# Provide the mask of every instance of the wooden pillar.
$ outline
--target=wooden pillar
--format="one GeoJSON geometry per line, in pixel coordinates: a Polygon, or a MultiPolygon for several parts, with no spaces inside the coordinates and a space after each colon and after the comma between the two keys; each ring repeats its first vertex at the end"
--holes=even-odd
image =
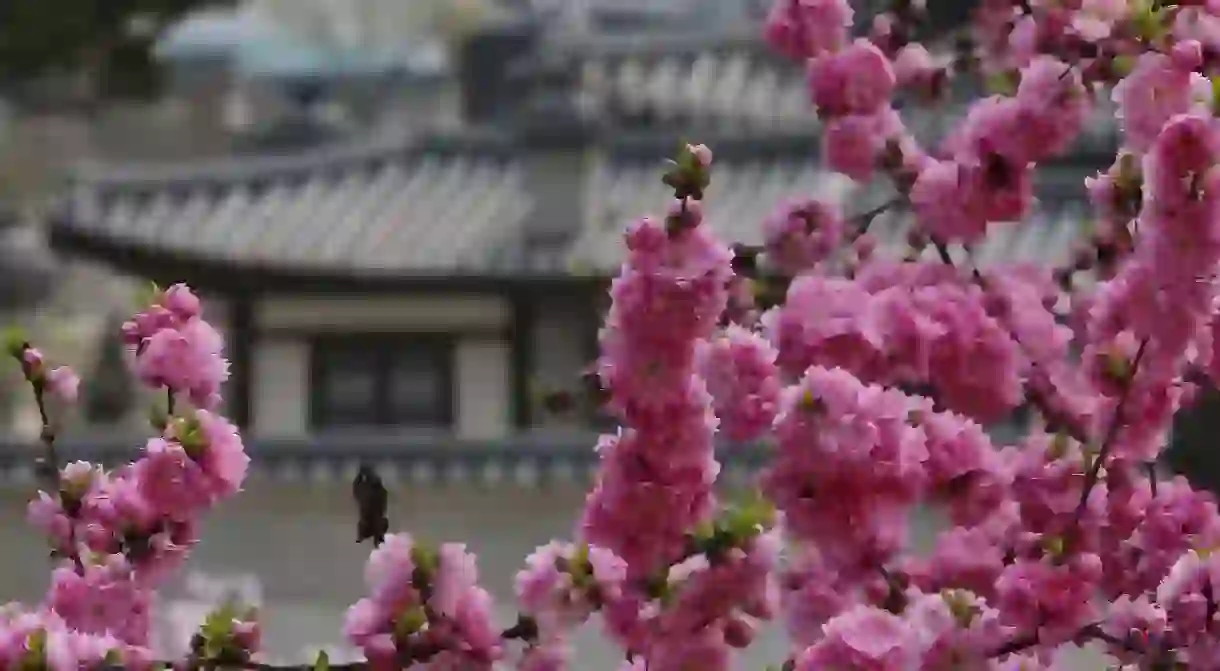
{"type": "Polygon", "coordinates": [[[509,333],[511,348],[511,394],[515,429],[526,430],[532,427],[534,419],[533,397],[534,391],[532,382],[535,366],[533,348],[536,316],[534,302],[536,295],[529,292],[519,291],[511,297],[512,307],[509,333]]]}
{"type": "Polygon", "coordinates": [[[244,431],[250,428],[252,421],[252,378],[254,341],[257,336],[252,300],[246,296],[234,296],[231,300],[229,352],[230,350],[232,421],[244,431]]]}

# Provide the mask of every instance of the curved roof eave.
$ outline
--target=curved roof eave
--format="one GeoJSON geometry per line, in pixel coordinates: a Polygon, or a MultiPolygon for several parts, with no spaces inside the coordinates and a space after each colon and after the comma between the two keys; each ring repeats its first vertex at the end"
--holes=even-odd
{"type": "Polygon", "coordinates": [[[177,249],[157,249],[140,242],[129,242],[101,233],[94,233],[60,219],[49,224],[50,247],[58,252],[83,257],[167,284],[181,281],[211,292],[251,295],[262,293],[376,294],[409,291],[454,292],[479,291],[499,293],[519,289],[544,289],[548,287],[566,287],[599,282],[604,278],[556,272],[529,274],[517,272],[469,272],[449,270],[429,271],[425,270],[409,271],[306,267],[285,263],[264,264],[188,253],[177,249]]]}

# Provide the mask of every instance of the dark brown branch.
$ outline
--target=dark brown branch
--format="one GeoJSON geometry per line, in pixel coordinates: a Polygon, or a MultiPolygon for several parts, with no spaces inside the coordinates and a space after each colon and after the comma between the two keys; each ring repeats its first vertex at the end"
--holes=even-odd
{"type": "MultiPolygon", "coordinates": [[[[1101,641],[1129,652],[1142,655],[1145,651],[1132,641],[1118,638],[1107,633],[1102,628],[1101,623],[1092,623],[1081,628],[1073,638],[1078,644],[1093,640],[1101,641]]],[[[987,657],[990,658],[1000,658],[1010,655],[1019,653],[1039,645],[1037,634],[1029,634],[1018,637],[998,648],[987,657]]]]}
{"type": "Polygon", "coordinates": [[[61,479],[61,465],[56,445],[56,433],[47,405],[47,383],[44,370],[33,370],[32,366],[25,361],[25,354],[34,348],[27,342],[24,342],[12,352],[22,367],[23,372],[32,389],[40,420],[40,440],[44,449],[44,454],[36,459],[35,470],[38,479],[42,481],[47,494],[58,497],[65,514],[69,519],[67,543],[68,547],[67,556],[71,559],[78,574],[83,575],[85,568],[77,546],[75,517],[79,506],[70,506],[65,499],[61,479]]]}
{"type": "Polygon", "coordinates": [[[855,228],[848,234],[847,239],[849,243],[853,242],[865,235],[877,217],[894,207],[901,204],[906,200],[901,196],[897,196],[871,209],[853,216],[850,221],[858,222],[855,228]]]}
{"type": "Polygon", "coordinates": [[[1078,525],[1092,490],[1096,486],[1105,461],[1117,439],[1123,423],[1126,410],[1140,365],[1147,348],[1148,340],[1143,339],[1132,361],[1130,372],[1126,377],[1125,383],[1097,455],[1087,475],[1074,516],[1074,525],[1078,525]]]}
{"type": "MultiPolygon", "coordinates": [[[[505,640],[521,640],[528,643],[536,640],[538,633],[537,625],[532,618],[525,616],[519,616],[517,623],[501,632],[501,638],[505,640]]],[[[242,668],[252,671],[310,671],[316,668],[316,664],[299,664],[277,665],[250,661],[243,664],[238,664],[230,668],[242,668]]],[[[370,668],[366,661],[359,661],[343,664],[328,663],[326,667],[331,671],[365,671],[370,668]]],[[[121,665],[105,665],[99,671],[125,671],[125,667],[121,665]]],[[[207,661],[195,660],[195,665],[187,668],[207,668],[207,661]]],[[[167,661],[158,662],[168,668],[175,668],[175,664],[167,661]]]]}

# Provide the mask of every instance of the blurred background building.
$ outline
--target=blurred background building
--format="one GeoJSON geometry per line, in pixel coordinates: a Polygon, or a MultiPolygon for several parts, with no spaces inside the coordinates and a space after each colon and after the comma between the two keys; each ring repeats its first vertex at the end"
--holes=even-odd
{"type": "MultiPolygon", "coordinates": [[[[607,422],[594,411],[557,412],[546,392],[573,388],[596,349],[596,335],[627,222],[666,205],[659,164],[684,141],[706,142],[717,153],[708,222],[727,239],[756,244],[762,219],[785,198],[819,196],[862,211],[891,197],[880,188],[860,189],[819,167],[819,133],[799,68],[770,54],[758,37],[765,3],[748,0],[504,0],[251,0],[235,6],[203,9],[164,26],[151,49],[164,75],[156,96],[74,105],[71,85],[12,93],[0,165],[7,209],[0,212],[0,276],[9,316],[30,324],[45,348],[78,367],[87,378],[83,401],[64,446],[69,454],[111,461],[130,458],[142,443],[147,403],[127,374],[117,328],[147,281],[188,281],[206,294],[208,313],[227,333],[233,369],[228,412],[246,430],[257,473],[249,491],[218,514],[191,566],[200,573],[167,591],[167,611],[189,624],[198,602],[234,589],[267,603],[268,643],[277,655],[293,655],[309,644],[339,645],[341,610],[361,594],[359,567],[368,550],[356,545],[348,484],[358,462],[374,463],[391,485],[393,525],[437,540],[468,539],[511,620],[511,576],[534,545],[569,535],[596,459],[592,445],[607,422]]],[[[1112,159],[1116,139],[1104,109],[1076,152],[1042,170],[1040,209],[1030,226],[1001,228],[974,255],[977,263],[1063,261],[1090,224],[1081,180],[1112,159]]],[[[0,574],[0,592],[36,597],[45,577],[44,554],[18,520],[32,485],[28,440],[37,433],[37,415],[11,375],[1,399],[11,444],[0,456],[11,486],[3,507],[13,569],[0,574]]],[[[726,487],[744,486],[764,456],[763,448],[725,445],[726,487]]],[[[907,120],[921,136],[938,138],[962,109],[965,92],[942,109],[911,113],[907,120]]],[[[903,253],[909,219],[897,211],[872,225],[884,251],[903,253]]],[[[751,669],[784,659],[785,647],[772,637],[749,653],[751,669]]],[[[591,643],[588,669],[613,668],[617,656],[591,643]]],[[[957,4],[933,5],[951,23],[957,4]]],[[[1022,430],[1016,425],[994,427],[1001,436],[1022,430]]]]}

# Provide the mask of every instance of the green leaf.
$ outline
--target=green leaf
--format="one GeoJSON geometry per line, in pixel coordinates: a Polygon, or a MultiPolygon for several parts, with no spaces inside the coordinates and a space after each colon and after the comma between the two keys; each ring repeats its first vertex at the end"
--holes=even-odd
{"type": "Polygon", "coordinates": [[[590,554],[591,550],[589,544],[580,544],[576,549],[570,563],[572,572],[585,573],[591,571],[590,554]]]}
{"type": "Polygon", "coordinates": [[[411,558],[417,569],[423,572],[429,577],[434,576],[439,567],[439,555],[437,551],[431,547],[417,539],[411,551],[411,558]]]}
{"type": "Polygon", "coordinates": [[[1167,25],[1166,19],[1167,15],[1165,8],[1157,7],[1153,2],[1142,2],[1135,10],[1132,15],[1132,23],[1139,38],[1146,42],[1154,42],[1161,38],[1165,33],[1167,25]]]}
{"type": "MultiPolygon", "coordinates": [[[[209,442],[196,415],[192,414],[187,416],[167,417],[167,424],[172,430],[172,435],[182,446],[187,453],[194,457],[199,457],[208,450],[209,442]]],[[[230,611],[230,616],[236,616],[235,612],[230,611]]]]}
{"type": "Polygon", "coordinates": [[[170,418],[167,410],[161,402],[155,402],[149,409],[148,418],[151,426],[159,432],[164,432],[169,422],[170,418]]]}
{"type": "Polygon", "coordinates": [[[1060,536],[1047,536],[1042,539],[1043,548],[1047,554],[1056,559],[1063,556],[1066,548],[1065,540],[1060,536]]]}
{"type": "Polygon", "coordinates": [[[568,571],[574,585],[583,589],[595,586],[595,581],[593,575],[593,568],[590,559],[590,548],[588,544],[580,544],[576,549],[571,559],[568,563],[568,571]]]}
{"type": "Polygon", "coordinates": [[[1125,77],[1134,70],[1137,60],[1135,56],[1126,54],[1122,54],[1114,57],[1111,63],[1111,71],[1120,78],[1125,77]]]}
{"type": "Polygon", "coordinates": [[[775,506],[759,492],[754,491],[744,501],[729,508],[725,513],[721,526],[724,532],[734,544],[743,542],[761,533],[774,524],[776,513],[775,506]]]}
{"type": "Polygon", "coordinates": [[[950,612],[960,627],[964,629],[969,627],[980,613],[976,600],[971,594],[962,590],[949,589],[942,591],[941,597],[949,608],[950,612]]]}
{"type": "Polygon", "coordinates": [[[1133,366],[1130,360],[1120,352],[1112,351],[1106,357],[1104,362],[1105,366],[1105,371],[1110,378],[1116,382],[1124,384],[1129,381],[1133,373],[1133,366]]]}
{"type": "Polygon", "coordinates": [[[222,607],[212,612],[207,615],[201,628],[201,632],[206,639],[210,640],[225,637],[231,632],[233,619],[231,613],[227,607],[222,607]]]}
{"type": "Polygon", "coordinates": [[[398,619],[395,625],[395,633],[404,638],[412,635],[420,631],[428,622],[427,615],[422,607],[415,606],[403,613],[398,619]]]}
{"type": "Polygon", "coordinates": [[[1020,73],[1017,71],[1003,71],[990,74],[987,78],[986,83],[986,90],[994,95],[1010,96],[1015,94],[1020,82],[1020,73]]]}
{"type": "Polygon", "coordinates": [[[800,409],[806,412],[813,413],[819,412],[822,408],[821,401],[812,390],[805,389],[801,395],[798,405],[800,409]]]}
{"type": "Polygon", "coordinates": [[[24,330],[17,326],[8,327],[4,332],[4,345],[5,349],[11,356],[19,358],[28,342],[28,338],[24,330]]]}
{"type": "Polygon", "coordinates": [[[325,650],[321,650],[318,654],[313,666],[314,671],[329,671],[330,667],[330,662],[329,657],[325,650]]]}
{"type": "Polygon", "coordinates": [[[137,293],[136,299],[138,302],[137,309],[142,310],[155,303],[159,300],[164,290],[155,282],[149,282],[142,290],[137,293]]]}
{"type": "Polygon", "coordinates": [[[1069,435],[1063,432],[1059,432],[1054,435],[1049,444],[1047,450],[1047,457],[1053,461],[1058,460],[1066,456],[1071,446],[1071,439],[1069,435]]]}
{"type": "Polygon", "coordinates": [[[44,657],[46,649],[47,635],[46,631],[42,629],[38,629],[29,634],[26,641],[26,646],[30,655],[40,660],[44,657]]]}
{"type": "Polygon", "coordinates": [[[693,537],[698,541],[706,541],[710,539],[715,535],[716,531],[715,523],[712,521],[705,521],[697,524],[692,532],[693,537]]]}

